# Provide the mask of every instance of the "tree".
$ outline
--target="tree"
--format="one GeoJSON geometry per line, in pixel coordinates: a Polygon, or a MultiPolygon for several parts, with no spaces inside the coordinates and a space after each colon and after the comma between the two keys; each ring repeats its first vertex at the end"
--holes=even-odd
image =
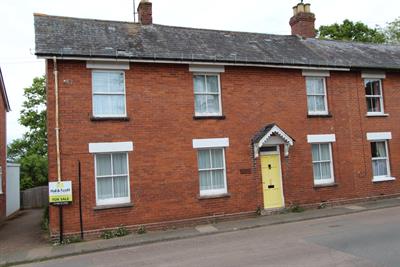
{"type": "Polygon", "coordinates": [[[383,31],[386,37],[388,43],[400,43],[400,17],[395,20],[395,21],[388,23],[383,31]]]}
{"type": "Polygon", "coordinates": [[[380,30],[376,28],[370,28],[365,24],[361,22],[353,22],[347,19],[341,24],[335,23],[335,24],[324,26],[320,26],[318,33],[318,37],[322,39],[341,40],[362,42],[369,43],[382,43],[386,42],[386,38],[384,33],[380,30]]]}
{"type": "Polygon", "coordinates": [[[22,106],[23,108],[21,112],[19,120],[20,124],[26,127],[27,131],[21,139],[14,140],[8,147],[8,158],[13,161],[21,164],[21,189],[25,189],[46,184],[47,182],[47,146],[46,107],[46,81],[44,77],[35,77],[30,87],[24,89],[24,95],[25,99],[22,106]]]}

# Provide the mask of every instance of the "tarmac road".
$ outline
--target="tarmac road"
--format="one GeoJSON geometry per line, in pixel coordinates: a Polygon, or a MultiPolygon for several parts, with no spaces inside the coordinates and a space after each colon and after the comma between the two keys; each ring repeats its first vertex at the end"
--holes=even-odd
{"type": "Polygon", "coordinates": [[[228,267],[237,266],[302,266],[306,267],[319,266],[358,266],[362,267],[377,266],[385,266],[396,267],[400,266],[400,207],[395,207],[315,220],[263,227],[254,229],[192,238],[188,239],[151,244],[142,246],[82,255],[42,262],[22,266],[51,266],[59,267],[80,266],[84,267],[97,266],[138,266],[142,267],[153,266],[180,266],[184,267],[193,266],[224,266],[228,267]]]}

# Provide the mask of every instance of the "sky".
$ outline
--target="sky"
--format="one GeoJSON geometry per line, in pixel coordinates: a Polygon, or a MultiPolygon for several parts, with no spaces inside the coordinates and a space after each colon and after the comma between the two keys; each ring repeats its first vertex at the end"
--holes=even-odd
{"type": "MultiPolygon", "coordinates": [[[[23,89],[30,86],[34,77],[44,75],[44,61],[36,59],[34,43],[33,12],[54,15],[111,20],[133,21],[133,0],[1,0],[0,7],[0,66],[2,70],[12,111],[7,116],[7,128],[8,142],[21,137],[25,130],[18,122],[19,115],[23,101],[23,89]]],[[[153,0],[153,22],[158,24],[202,28],[266,33],[279,34],[290,34],[289,20],[292,15],[292,7],[297,4],[299,0],[248,0],[244,1],[232,0],[153,0]]],[[[348,19],[355,21],[361,21],[372,27],[378,25],[383,26],[399,17],[400,1],[396,0],[310,0],[305,2],[311,3],[311,10],[317,15],[316,27],[342,21],[348,19]]],[[[140,0],[135,0],[137,5],[140,0]]]]}

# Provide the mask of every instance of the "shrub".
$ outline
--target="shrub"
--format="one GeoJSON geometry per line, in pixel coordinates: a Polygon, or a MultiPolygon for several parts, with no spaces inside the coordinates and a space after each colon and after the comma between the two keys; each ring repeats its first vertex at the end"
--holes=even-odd
{"type": "Polygon", "coordinates": [[[145,234],[147,231],[145,226],[143,225],[141,225],[137,230],[137,234],[145,234]]]}
{"type": "Polygon", "coordinates": [[[291,206],[290,209],[291,212],[298,213],[304,212],[305,210],[304,208],[297,204],[295,204],[291,206]]]}
{"type": "Polygon", "coordinates": [[[121,226],[120,227],[114,230],[106,230],[102,231],[100,237],[103,239],[110,239],[112,238],[125,236],[129,234],[129,232],[125,227],[121,226]]]}
{"type": "Polygon", "coordinates": [[[48,231],[49,229],[49,206],[47,206],[44,210],[42,217],[41,225],[41,229],[45,231],[48,231]]]}

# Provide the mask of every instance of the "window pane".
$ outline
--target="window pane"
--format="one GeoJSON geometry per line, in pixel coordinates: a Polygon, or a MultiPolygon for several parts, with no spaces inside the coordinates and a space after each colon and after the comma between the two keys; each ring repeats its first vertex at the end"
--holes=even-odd
{"type": "Polygon", "coordinates": [[[194,91],[197,92],[204,92],[206,91],[205,80],[205,76],[203,75],[195,75],[194,78],[194,91]]]}
{"type": "Polygon", "coordinates": [[[121,115],[125,114],[125,96],[121,95],[112,95],[114,96],[110,96],[110,109],[109,107],[110,113],[108,114],[115,115],[121,115]]]}
{"type": "Polygon", "coordinates": [[[223,150],[221,149],[215,149],[211,151],[212,157],[212,168],[223,168],[224,163],[223,162],[223,150]]]}
{"type": "Polygon", "coordinates": [[[325,94],[324,89],[324,82],[323,78],[308,78],[306,79],[307,95],[323,95],[325,94]]]}
{"type": "Polygon", "coordinates": [[[309,112],[313,112],[316,111],[315,96],[308,96],[307,99],[308,106],[308,110],[309,112]]]}
{"type": "Polygon", "coordinates": [[[376,80],[374,81],[373,81],[371,85],[372,87],[372,91],[373,95],[381,95],[381,85],[380,80],[376,80]]]}
{"type": "Polygon", "coordinates": [[[368,80],[365,80],[365,94],[368,95],[373,95],[372,85],[372,81],[368,80]]]}
{"type": "Polygon", "coordinates": [[[367,108],[368,112],[381,112],[381,101],[380,97],[368,97],[366,98],[367,104],[367,108]]]}
{"type": "Polygon", "coordinates": [[[215,93],[219,92],[218,83],[218,76],[207,76],[207,86],[208,92],[211,92],[215,93]]]}
{"type": "Polygon", "coordinates": [[[199,150],[198,153],[198,163],[199,169],[207,169],[211,168],[210,158],[210,154],[209,150],[199,150]]]}
{"type": "Polygon", "coordinates": [[[215,170],[217,171],[213,171],[212,176],[213,174],[213,189],[221,189],[225,188],[224,175],[224,171],[222,170],[215,170]]]}
{"type": "Polygon", "coordinates": [[[314,180],[321,180],[321,176],[320,163],[314,163],[313,166],[314,180]]]}
{"type": "Polygon", "coordinates": [[[104,72],[93,72],[92,75],[93,91],[94,93],[99,92],[109,92],[108,87],[108,73],[104,72]]]}
{"type": "Polygon", "coordinates": [[[113,197],[112,186],[112,178],[108,177],[110,178],[97,178],[97,185],[98,199],[106,199],[111,198],[113,197]]]}
{"type": "Polygon", "coordinates": [[[386,157],[387,155],[385,142],[372,142],[371,144],[371,148],[372,156],[373,158],[380,157],[386,157]]]}
{"type": "Polygon", "coordinates": [[[199,172],[200,180],[200,190],[210,190],[212,189],[211,172],[212,171],[201,171],[199,172]]]}
{"type": "Polygon", "coordinates": [[[386,159],[383,159],[379,160],[373,160],[373,176],[387,176],[388,174],[387,165],[387,161],[386,159]]]}
{"type": "Polygon", "coordinates": [[[316,84],[315,86],[315,80],[310,78],[308,78],[307,77],[306,82],[307,95],[314,95],[315,93],[316,84]]]}
{"type": "Polygon", "coordinates": [[[124,91],[124,77],[123,73],[119,72],[110,72],[109,75],[109,91],[114,93],[118,92],[119,93],[123,93],[124,91]]]}
{"type": "Polygon", "coordinates": [[[93,99],[94,103],[94,114],[97,115],[121,115],[125,114],[125,96],[123,95],[94,95],[93,99]]]}
{"type": "Polygon", "coordinates": [[[195,95],[195,109],[196,113],[206,113],[207,111],[206,101],[207,97],[206,95],[195,95]]]}
{"type": "Polygon", "coordinates": [[[94,95],[93,99],[94,113],[96,115],[100,115],[109,114],[110,112],[110,110],[109,99],[107,95],[94,95]]]}
{"type": "Polygon", "coordinates": [[[327,160],[331,160],[330,157],[330,151],[329,146],[331,145],[327,144],[321,144],[320,147],[320,154],[321,152],[320,156],[321,158],[319,159],[325,161],[327,160]]]}
{"type": "Polygon", "coordinates": [[[313,144],[312,147],[312,160],[313,162],[318,161],[320,160],[319,147],[319,145],[317,144],[313,144]]]}
{"type": "Polygon", "coordinates": [[[128,177],[126,176],[122,176],[124,177],[117,177],[113,178],[114,180],[114,196],[115,198],[128,197],[128,177]]]}
{"type": "Polygon", "coordinates": [[[113,174],[116,175],[124,174],[128,174],[127,167],[127,155],[124,153],[120,153],[122,154],[113,154],[113,174]]]}
{"type": "Polygon", "coordinates": [[[321,179],[330,179],[331,177],[331,163],[329,162],[325,162],[320,164],[321,174],[321,179]]]}
{"type": "Polygon", "coordinates": [[[316,96],[314,97],[315,99],[315,111],[324,111],[326,110],[325,105],[325,96],[316,96]]]}
{"type": "Polygon", "coordinates": [[[97,154],[96,157],[96,175],[99,176],[111,175],[111,155],[109,154],[97,154]]]}
{"type": "Polygon", "coordinates": [[[381,95],[381,85],[380,80],[366,80],[365,85],[365,89],[366,95],[381,95]]]}
{"type": "Polygon", "coordinates": [[[207,106],[208,108],[207,113],[219,113],[219,96],[217,95],[207,95],[207,106]]]}

